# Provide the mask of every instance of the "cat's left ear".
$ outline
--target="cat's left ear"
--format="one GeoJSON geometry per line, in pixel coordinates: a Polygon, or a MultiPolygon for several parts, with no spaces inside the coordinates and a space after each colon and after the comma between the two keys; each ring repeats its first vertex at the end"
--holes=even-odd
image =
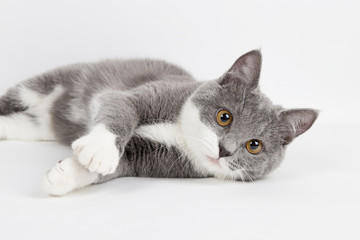
{"type": "Polygon", "coordinates": [[[308,130],[313,124],[317,118],[319,113],[317,110],[311,109],[290,109],[292,110],[287,110],[280,112],[280,116],[281,126],[280,130],[284,141],[284,145],[289,143],[296,137],[302,134],[308,130]]]}
{"type": "Polygon", "coordinates": [[[260,75],[262,59],[261,52],[258,50],[253,50],[243,55],[239,58],[236,61],[232,66],[219,81],[219,85],[225,85],[233,83],[237,81],[244,83],[249,87],[253,89],[257,87],[258,85],[260,75]]]}

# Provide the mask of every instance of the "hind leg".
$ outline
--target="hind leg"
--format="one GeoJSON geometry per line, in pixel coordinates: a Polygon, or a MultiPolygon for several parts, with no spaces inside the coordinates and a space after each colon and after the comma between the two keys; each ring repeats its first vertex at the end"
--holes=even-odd
{"type": "Polygon", "coordinates": [[[54,141],[55,137],[53,133],[47,129],[46,129],[37,122],[36,121],[35,117],[29,114],[23,113],[17,113],[9,116],[0,116],[0,139],[15,140],[39,141],[54,141]]]}
{"type": "Polygon", "coordinates": [[[51,111],[53,103],[64,91],[60,85],[54,88],[53,91],[48,94],[43,94],[28,88],[23,85],[19,85],[12,89],[4,96],[0,100],[0,139],[16,140],[43,141],[52,141],[56,139],[51,122],[51,111]]]}
{"type": "Polygon", "coordinates": [[[49,172],[45,174],[42,185],[44,191],[49,194],[56,196],[61,196],[71,192],[77,189],[82,188],[91,184],[95,183],[98,179],[99,175],[96,173],[92,173],[80,165],[78,161],[75,157],[71,157],[58,162],[49,172]]]}

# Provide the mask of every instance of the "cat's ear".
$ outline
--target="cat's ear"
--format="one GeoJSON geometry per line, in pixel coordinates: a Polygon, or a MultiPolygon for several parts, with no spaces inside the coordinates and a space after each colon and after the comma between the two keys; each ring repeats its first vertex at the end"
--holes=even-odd
{"type": "Polygon", "coordinates": [[[260,75],[262,59],[261,52],[258,50],[253,50],[243,55],[239,58],[236,61],[232,66],[219,81],[219,85],[226,85],[235,81],[240,81],[244,83],[251,88],[257,88],[260,75]]]}
{"type": "Polygon", "coordinates": [[[282,111],[280,112],[280,116],[281,126],[280,131],[282,132],[282,136],[284,141],[284,145],[289,143],[296,137],[307,131],[313,124],[317,118],[318,116],[318,111],[313,109],[290,109],[292,110],[288,110],[282,111]]]}

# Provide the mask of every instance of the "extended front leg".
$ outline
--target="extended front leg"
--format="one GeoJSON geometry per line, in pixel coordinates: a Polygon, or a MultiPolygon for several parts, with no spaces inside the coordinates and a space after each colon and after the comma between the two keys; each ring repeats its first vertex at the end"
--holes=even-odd
{"type": "Polygon", "coordinates": [[[126,145],[132,136],[137,125],[138,125],[139,119],[136,109],[132,101],[123,92],[108,92],[98,96],[91,105],[92,117],[93,123],[88,134],[80,138],[73,143],[72,146],[74,152],[77,156],[80,163],[91,172],[100,173],[98,174],[106,175],[114,173],[119,163],[119,160],[123,154],[126,145]]]}

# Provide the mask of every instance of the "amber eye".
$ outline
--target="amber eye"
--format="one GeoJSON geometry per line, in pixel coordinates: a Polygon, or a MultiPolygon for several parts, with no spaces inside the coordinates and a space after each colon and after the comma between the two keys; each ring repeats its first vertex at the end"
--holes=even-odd
{"type": "Polygon", "coordinates": [[[254,154],[255,154],[259,153],[262,149],[263,145],[261,141],[259,140],[253,139],[251,140],[246,143],[246,147],[249,153],[254,154]]]}
{"type": "Polygon", "coordinates": [[[217,121],[219,125],[224,127],[229,125],[232,121],[232,116],[230,112],[226,110],[220,110],[219,112],[218,110],[217,117],[217,121]]]}

